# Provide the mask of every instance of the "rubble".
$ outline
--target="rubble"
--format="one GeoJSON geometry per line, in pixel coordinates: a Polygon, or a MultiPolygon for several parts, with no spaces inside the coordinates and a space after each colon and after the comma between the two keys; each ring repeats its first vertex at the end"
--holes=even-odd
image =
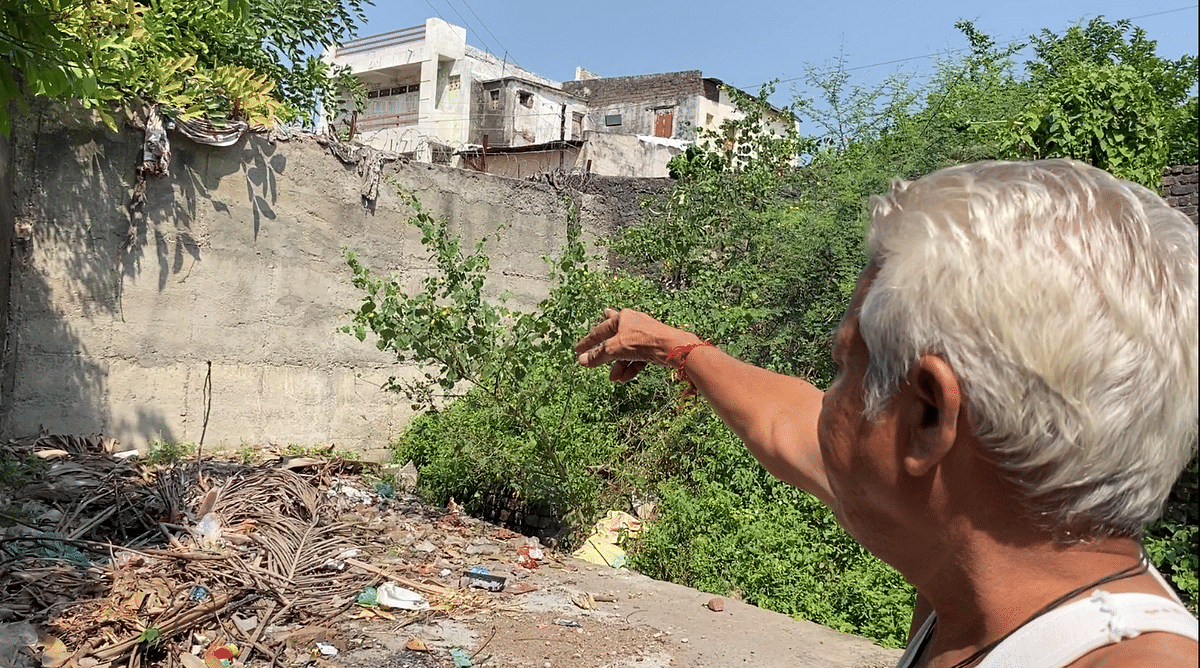
{"type": "MultiPolygon", "coordinates": [[[[117,442],[100,437],[44,435],[0,445],[0,462],[22,472],[19,484],[4,478],[0,498],[0,666],[53,668],[293,666],[331,659],[348,648],[337,621],[377,618],[404,625],[438,618],[467,619],[484,612],[505,611],[510,596],[470,588],[482,584],[494,592],[526,570],[552,558],[533,540],[465,516],[454,506],[448,510],[431,508],[407,493],[411,480],[397,486],[371,479],[364,465],[315,457],[281,457],[253,466],[207,458],[160,465],[115,451],[117,442]],[[470,575],[460,584],[453,574],[470,575]]],[[[411,648],[417,653],[430,650],[418,638],[411,648]]]]}

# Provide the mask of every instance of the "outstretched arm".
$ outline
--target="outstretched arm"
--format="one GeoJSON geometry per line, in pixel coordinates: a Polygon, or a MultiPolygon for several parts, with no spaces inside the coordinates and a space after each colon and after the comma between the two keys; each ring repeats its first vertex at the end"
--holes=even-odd
{"type": "MultiPolygon", "coordinates": [[[[686,358],[687,375],[721,418],[747,446],[750,452],[776,477],[811,493],[828,506],[833,507],[834,498],[826,479],[817,438],[817,423],[824,393],[804,380],[768,371],[737,360],[716,347],[695,347],[686,358]]],[[[629,381],[649,364],[668,366],[667,358],[675,347],[702,342],[696,335],[666,325],[639,311],[606,309],[604,320],[575,346],[581,364],[591,368],[611,363],[610,379],[619,382],[629,381]]]]}

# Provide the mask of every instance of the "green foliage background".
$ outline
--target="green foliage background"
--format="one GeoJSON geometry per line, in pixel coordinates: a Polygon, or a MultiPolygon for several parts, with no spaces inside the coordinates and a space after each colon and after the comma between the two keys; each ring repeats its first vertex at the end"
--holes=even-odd
{"type": "Polygon", "coordinates": [[[218,124],[234,118],[254,124],[313,119],[319,108],[340,108],[340,91],[347,91],[360,105],[364,92],[347,68],[329,67],[316,52],[353,37],[369,0],[51,0],[16,0],[0,4],[0,134],[8,133],[10,100],[27,109],[30,100],[41,98],[77,104],[95,111],[104,123],[115,129],[114,110],[122,105],[161,104],[169,114],[185,117],[204,116],[218,124]]]}
{"type": "MultiPolygon", "coordinates": [[[[423,378],[388,382],[426,412],[395,442],[397,460],[415,460],[429,496],[478,508],[490,491],[513,490],[528,502],[553,506],[581,530],[606,510],[656,499],[657,515],[629,547],[633,566],[645,573],[717,593],[737,592],[748,601],[897,646],[904,645],[914,593],[899,574],[864,551],[838,527],[829,511],[809,495],[773,479],[702,402],[680,402],[668,374],[649,371],[630,384],[613,385],[599,372],[578,368],[570,349],[608,306],[633,307],[717,342],[730,353],[762,367],[801,376],[823,388],[832,377],[828,335],[839,320],[864,259],[862,243],[867,197],[884,191],[891,177],[913,178],[954,163],[985,158],[1073,156],[1152,185],[1169,158],[1196,158],[1197,138],[1178,129],[1195,121],[1196,106],[1185,83],[1195,79],[1195,57],[1169,62],[1153,56],[1153,43],[1128,25],[1094,21],[1059,34],[1046,32],[1035,39],[1036,58],[1020,73],[1007,50],[967,22],[958,24],[972,48],[969,56],[943,62],[931,85],[919,89],[900,76],[872,88],[857,87],[837,61],[833,73],[810,68],[809,81],[821,94],[782,111],[785,124],[796,112],[809,132],[765,130],[769,87],[753,98],[731,90],[746,116],[700,134],[701,142],[671,162],[675,185],[665,197],[647,203],[644,221],[610,242],[619,270],[588,256],[580,238],[574,201],[566,201],[570,242],[562,257],[547,259],[554,288],[533,315],[484,299],[487,239],[468,249],[414,199],[411,223],[421,229],[436,272],[409,294],[396,279],[377,278],[349,252],[354,282],[365,294],[345,330],[428,370],[423,378]]],[[[1147,549],[1192,607],[1196,609],[1196,466],[1194,462],[1176,486],[1164,518],[1146,533],[1147,549]]]]}

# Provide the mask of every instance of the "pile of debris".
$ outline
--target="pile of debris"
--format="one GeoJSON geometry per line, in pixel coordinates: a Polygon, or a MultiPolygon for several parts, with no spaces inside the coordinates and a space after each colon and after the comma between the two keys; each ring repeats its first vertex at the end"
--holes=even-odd
{"type": "Polygon", "coordinates": [[[464,516],[454,507],[437,510],[367,474],[362,465],[334,459],[280,456],[255,466],[205,458],[156,466],[113,451],[116,442],[98,437],[43,436],[0,446],[0,667],[93,668],[152,665],[191,668],[261,665],[297,665],[337,655],[340,648],[322,633],[338,616],[389,620],[401,627],[438,616],[458,618],[503,609],[505,599],[521,592],[520,576],[551,557],[533,540],[464,516]],[[503,598],[487,592],[507,588],[503,598]]]}

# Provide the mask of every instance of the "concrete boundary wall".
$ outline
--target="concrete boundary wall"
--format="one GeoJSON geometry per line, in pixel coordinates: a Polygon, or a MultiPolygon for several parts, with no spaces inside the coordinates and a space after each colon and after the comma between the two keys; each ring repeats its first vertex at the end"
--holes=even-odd
{"type": "MultiPolygon", "coordinates": [[[[330,444],[367,452],[381,448],[412,417],[406,401],[378,389],[387,376],[415,373],[367,344],[335,331],[361,299],[350,283],[341,249],[349,248],[378,273],[397,273],[414,287],[430,268],[417,230],[406,223],[408,208],[388,184],[372,209],[363,206],[356,166],[342,164],[311,138],[275,143],[254,135],[227,149],[196,145],[172,134],[171,176],[147,183],[145,215],[128,247],[128,205],[142,133],[131,129],[116,135],[99,128],[71,129],[43,120],[41,126],[18,131],[11,144],[15,229],[28,231],[12,242],[11,295],[0,399],[0,437],[9,438],[38,432],[103,433],[139,449],[158,439],[230,447],[240,444],[330,444]]],[[[566,208],[555,183],[519,181],[435,165],[391,163],[384,170],[471,242],[507,226],[490,245],[493,293],[510,290],[517,305],[531,306],[547,292],[543,256],[558,254],[565,240],[566,208]]],[[[638,198],[662,189],[661,181],[593,179],[583,186],[584,234],[602,237],[639,216],[638,198]]]]}

